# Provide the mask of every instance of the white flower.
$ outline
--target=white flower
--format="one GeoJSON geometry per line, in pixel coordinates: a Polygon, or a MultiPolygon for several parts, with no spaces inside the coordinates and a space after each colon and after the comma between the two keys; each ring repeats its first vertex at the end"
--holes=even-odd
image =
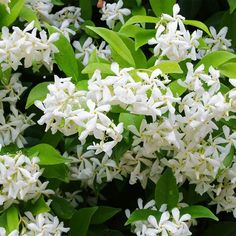
{"type": "Polygon", "coordinates": [[[36,235],[49,236],[49,235],[60,236],[64,233],[66,233],[71,229],[69,228],[65,228],[63,222],[59,222],[59,221],[58,217],[54,216],[49,213],[43,213],[39,214],[34,217],[31,212],[25,212],[24,222],[25,226],[25,231],[27,232],[22,233],[22,236],[32,236],[36,235]]]}
{"type": "Polygon", "coordinates": [[[130,10],[126,8],[122,8],[123,4],[123,2],[124,1],[120,0],[116,3],[112,3],[112,4],[104,2],[104,4],[101,10],[102,14],[101,20],[104,21],[106,21],[106,23],[109,28],[113,28],[115,24],[115,23],[118,19],[123,25],[124,23],[124,16],[127,16],[132,13],[131,12],[130,10]]]}

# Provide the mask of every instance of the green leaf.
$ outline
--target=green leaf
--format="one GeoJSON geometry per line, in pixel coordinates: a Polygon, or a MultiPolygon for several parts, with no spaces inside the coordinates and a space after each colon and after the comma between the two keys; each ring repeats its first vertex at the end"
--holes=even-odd
{"type": "Polygon", "coordinates": [[[56,147],[63,137],[63,134],[60,132],[55,133],[57,134],[52,134],[51,130],[48,130],[44,135],[42,139],[42,143],[46,143],[54,147],[56,147]]]}
{"type": "Polygon", "coordinates": [[[125,225],[128,225],[134,222],[139,221],[143,221],[147,220],[147,219],[150,215],[155,216],[157,220],[159,220],[161,216],[161,213],[157,211],[148,209],[138,209],[140,210],[136,210],[133,212],[132,213],[126,222],[125,225]]]}
{"type": "Polygon", "coordinates": [[[20,17],[24,19],[25,20],[30,23],[30,22],[34,21],[35,28],[36,26],[40,31],[41,29],[40,23],[36,14],[33,10],[25,5],[24,5],[20,12],[20,17]]]}
{"type": "Polygon", "coordinates": [[[107,206],[99,206],[97,210],[92,217],[91,222],[91,224],[101,224],[105,222],[111,218],[119,212],[122,210],[119,208],[115,208],[107,206]]]}
{"type": "Polygon", "coordinates": [[[122,29],[129,25],[135,24],[138,23],[155,23],[155,24],[159,22],[160,20],[160,18],[149,16],[140,15],[136,15],[132,17],[120,28],[122,29]]]}
{"type": "MultiPolygon", "coordinates": [[[[65,37],[64,35],[60,34],[60,38],[53,44],[58,48],[59,52],[54,55],[55,59],[56,62],[61,71],[63,71],[66,75],[67,76],[72,77],[73,81],[78,81],[79,77],[79,70],[77,62],[74,51],[70,43],[65,37]]],[[[57,32],[57,30],[51,26],[47,24],[47,28],[50,34],[57,32]]]]}
{"type": "Polygon", "coordinates": [[[21,10],[24,5],[24,0],[12,0],[9,5],[10,11],[10,13],[7,12],[4,5],[1,4],[0,7],[0,27],[5,26],[9,26],[16,20],[19,15],[21,10]]]}
{"type": "Polygon", "coordinates": [[[174,73],[177,74],[182,74],[183,72],[178,63],[174,61],[164,61],[166,62],[161,62],[161,63],[150,68],[148,70],[154,71],[156,69],[160,69],[163,73],[168,74],[174,73]]]}
{"type": "Polygon", "coordinates": [[[175,207],[176,207],[179,199],[179,193],[175,178],[171,169],[169,168],[168,167],[158,181],[156,185],[155,192],[155,199],[157,207],[158,208],[160,208],[162,204],[167,204],[169,210],[175,207]]]}
{"type": "Polygon", "coordinates": [[[172,10],[174,5],[176,2],[176,0],[149,0],[151,6],[153,11],[154,12],[156,16],[161,16],[162,13],[166,13],[167,14],[172,15],[173,10],[172,10]]]}
{"type": "Polygon", "coordinates": [[[18,210],[15,206],[11,206],[11,207],[7,209],[6,213],[7,225],[8,232],[12,232],[13,230],[18,229],[19,221],[18,210]]]}
{"type": "Polygon", "coordinates": [[[234,159],[235,149],[233,145],[232,145],[229,153],[225,158],[223,162],[223,165],[224,163],[225,168],[230,167],[234,159]]]}
{"type": "Polygon", "coordinates": [[[61,6],[65,5],[63,4],[65,3],[60,0],[52,0],[53,5],[61,6]]]}
{"type": "Polygon", "coordinates": [[[131,66],[135,67],[135,62],[133,57],[129,49],[117,33],[111,30],[105,29],[107,28],[95,27],[91,27],[89,26],[87,27],[96,33],[100,36],[109,44],[113,51],[117,53],[122,60],[129,66],[131,66]]]}
{"type": "Polygon", "coordinates": [[[66,159],[62,157],[58,151],[51,146],[47,144],[39,144],[37,145],[32,147],[28,149],[28,151],[29,155],[33,156],[34,155],[38,156],[40,161],[40,165],[52,165],[61,164],[66,162],[66,159]]]}
{"type": "Polygon", "coordinates": [[[169,88],[170,88],[174,96],[177,97],[181,96],[187,89],[186,88],[181,86],[178,82],[178,80],[176,80],[174,81],[169,84],[169,88]]]}
{"type": "Polygon", "coordinates": [[[236,8],[236,1],[234,0],[228,0],[228,2],[230,9],[230,14],[233,13],[233,12],[236,8]]]}
{"type": "Polygon", "coordinates": [[[68,183],[69,181],[69,167],[64,164],[56,164],[58,165],[53,165],[41,166],[44,170],[42,175],[46,178],[49,179],[55,179],[68,183]]]}
{"type": "Polygon", "coordinates": [[[45,99],[48,92],[48,87],[47,89],[48,85],[52,82],[42,82],[44,83],[40,83],[31,89],[31,90],[28,96],[25,108],[28,109],[29,107],[33,105],[36,100],[43,101],[45,99]]]}
{"type": "Polygon", "coordinates": [[[87,234],[91,219],[95,212],[97,211],[98,207],[91,207],[89,208],[82,208],[75,212],[69,223],[70,228],[69,235],[70,236],[87,236],[87,234]]]}
{"type": "Polygon", "coordinates": [[[223,75],[228,77],[231,78],[236,78],[236,63],[226,63],[222,65],[218,67],[218,68],[223,75]]]}
{"type": "Polygon", "coordinates": [[[211,37],[211,34],[208,28],[203,22],[195,20],[184,20],[184,24],[187,25],[193,26],[198,28],[204,31],[205,32],[211,37]]]}
{"type": "Polygon", "coordinates": [[[205,56],[199,61],[195,67],[196,68],[203,64],[205,65],[205,71],[208,71],[209,67],[212,66],[215,68],[222,65],[223,64],[232,59],[236,58],[236,54],[230,52],[224,51],[217,51],[210,53],[205,56]]]}
{"type": "Polygon", "coordinates": [[[79,0],[79,5],[81,9],[81,17],[85,20],[91,19],[92,15],[92,5],[91,0],[79,0]]]}
{"type": "Polygon", "coordinates": [[[141,31],[136,34],[135,33],[134,39],[135,37],[135,48],[136,50],[142,46],[148,43],[149,40],[154,37],[156,32],[155,30],[151,30],[147,29],[148,30],[141,31]]]}
{"type": "Polygon", "coordinates": [[[138,130],[140,126],[142,121],[144,118],[144,116],[143,115],[139,115],[128,113],[121,113],[119,117],[119,122],[124,124],[124,128],[128,129],[129,124],[130,125],[134,125],[138,130]]]}
{"type": "Polygon", "coordinates": [[[114,74],[111,70],[111,65],[106,63],[102,63],[98,62],[99,63],[89,63],[82,71],[83,74],[89,74],[89,73],[93,74],[94,73],[96,69],[100,70],[102,74],[114,74]]]}
{"type": "Polygon", "coordinates": [[[191,206],[180,209],[180,211],[181,215],[186,214],[190,214],[192,218],[196,219],[197,218],[207,218],[212,219],[218,221],[219,219],[207,208],[203,206],[197,205],[193,206],[191,206]]]}
{"type": "Polygon", "coordinates": [[[43,196],[41,196],[36,202],[30,201],[27,202],[24,207],[24,211],[29,211],[35,216],[41,213],[49,212],[50,210],[50,208],[46,203],[43,196]]]}
{"type": "Polygon", "coordinates": [[[75,213],[75,209],[74,208],[69,202],[62,198],[58,197],[53,197],[53,200],[51,204],[51,207],[54,212],[58,217],[62,219],[67,220],[71,219],[74,213],[75,213]]]}

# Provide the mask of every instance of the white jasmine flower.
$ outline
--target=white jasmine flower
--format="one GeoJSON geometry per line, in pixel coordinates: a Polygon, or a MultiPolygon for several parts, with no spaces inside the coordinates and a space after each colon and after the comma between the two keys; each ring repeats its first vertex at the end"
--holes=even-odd
{"type": "Polygon", "coordinates": [[[104,1],[103,6],[101,10],[102,14],[101,20],[104,21],[106,21],[107,26],[112,29],[114,26],[116,21],[119,20],[123,25],[124,23],[124,16],[127,16],[131,14],[131,12],[130,10],[126,8],[122,8],[123,6],[123,2],[124,1],[120,0],[116,3],[113,3],[111,4],[104,1]]]}

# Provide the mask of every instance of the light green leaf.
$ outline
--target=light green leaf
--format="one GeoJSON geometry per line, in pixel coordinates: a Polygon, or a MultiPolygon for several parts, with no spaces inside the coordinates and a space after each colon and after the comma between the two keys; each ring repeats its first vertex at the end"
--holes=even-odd
{"type": "Polygon", "coordinates": [[[181,215],[186,214],[190,214],[193,219],[200,218],[207,218],[212,219],[218,221],[219,219],[207,208],[203,206],[197,205],[193,206],[191,206],[180,209],[180,211],[181,215]]]}
{"type": "Polygon", "coordinates": [[[87,234],[91,219],[95,212],[97,211],[98,207],[91,207],[89,208],[82,208],[75,212],[69,223],[70,228],[69,235],[70,236],[87,236],[87,234]]]}
{"type": "Polygon", "coordinates": [[[89,73],[93,74],[94,73],[96,69],[100,70],[102,74],[114,74],[111,70],[111,65],[106,63],[102,63],[98,62],[99,63],[89,63],[82,71],[83,74],[91,74],[89,73]]]}
{"type": "Polygon", "coordinates": [[[187,89],[186,88],[181,86],[178,82],[178,80],[176,80],[174,81],[169,84],[169,88],[170,88],[174,96],[177,97],[181,96],[187,89]]]}
{"type": "Polygon", "coordinates": [[[117,33],[111,30],[105,29],[107,28],[95,27],[91,27],[89,26],[87,27],[96,33],[104,39],[110,46],[113,50],[113,51],[117,53],[122,60],[127,63],[127,65],[135,67],[135,62],[133,57],[129,49],[117,33]]]}
{"type": "Polygon", "coordinates": [[[225,168],[230,167],[234,159],[235,149],[233,145],[232,145],[229,153],[225,158],[223,162],[223,165],[224,163],[225,168]]]}
{"type": "Polygon", "coordinates": [[[32,147],[28,149],[28,152],[30,156],[38,156],[40,161],[40,165],[52,165],[61,164],[66,162],[66,159],[62,157],[58,151],[51,146],[47,144],[39,144],[37,145],[32,147]]]}
{"type": "Polygon", "coordinates": [[[107,206],[99,206],[97,210],[93,215],[91,220],[91,224],[102,224],[104,223],[115,215],[122,210],[119,208],[115,208],[107,206]]]}
{"type": "Polygon", "coordinates": [[[157,220],[159,220],[161,216],[161,213],[157,211],[148,209],[138,209],[140,210],[135,210],[130,216],[126,222],[125,225],[128,225],[137,221],[143,221],[147,220],[147,219],[150,215],[155,216],[157,220]]]}
{"type": "Polygon", "coordinates": [[[138,23],[155,23],[155,24],[159,22],[160,20],[160,18],[149,16],[140,15],[136,15],[132,17],[120,28],[122,29],[129,25],[135,24],[138,23]]]}
{"type": "Polygon", "coordinates": [[[30,23],[30,22],[34,21],[35,28],[36,26],[40,31],[41,29],[40,23],[36,14],[33,10],[25,5],[24,5],[20,12],[20,17],[24,19],[25,20],[30,23]]]}
{"type": "Polygon", "coordinates": [[[7,209],[6,213],[7,225],[8,232],[12,232],[13,230],[18,229],[19,223],[18,209],[14,206],[11,206],[11,207],[7,209]]]}
{"type": "Polygon", "coordinates": [[[45,99],[48,92],[48,88],[46,87],[52,82],[42,82],[44,83],[40,83],[34,87],[33,88],[30,92],[28,96],[25,108],[27,109],[32,105],[33,105],[36,100],[43,101],[45,99]]]}
{"type": "Polygon", "coordinates": [[[149,0],[151,6],[153,11],[154,12],[156,16],[161,16],[162,13],[166,13],[167,14],[172,15],[173,10],[172,10],[174,5],[176,2],[176,0],[149,0]]]}
{"type": "Polygon", "coordinates": [[[179,199],[179,193],[175,178],[171,169],[169,168],[168,167],[158,181],[156,185],[155,192],[155,199],[157,207],[158,208],[160,208],[162,204],[167,204],[169,210],[175,207],[176,207],[179,199]]]}
{"type": "Polygon", "coordinates": [[[230,78],[236,78],[236,63],[226,63],[222,65],[218,67],[218,68],[223,75],[230,78]]]}
{"type": "Polygon", "coordinates": [[[228,0],[228,2],[230,9],[230,14],[232,14],[236,8],[236,1],[234,0],[228,0]]]}
{"type": "MultiPolygon", "coordinates": [[[[79,70],[76,58],[75,57],[74,51],[70,43],[65,37],[64,35],[60,34],[60,38],[54,43],[57,48],[58,48],[59,52],[54,55],[55,59],[56,62],[61,71],[63,71],[67,76],[72,77],[73,81],[78,81],[79,77],[79,70]]],[[[51,26],[47,24],[47,28],[50,34],[57,32],[57,30],[51,26]]]]}
{"type": "Polygon", "coordinates": [[[156,69],[160,69],[163,73],[168,74],[182,74],[183,72],[178,63],[174,61],[166,61],[164,62],[163,62],[148,69],[149,70],[154,71],[156,69]]]}
{"type": "Polygon", "coordinates": [[[209,67],[212,66],[215,68],[223,64],[232,59],[236,58],[236,54],[230,52],[224,51],[216,51],[211,53],[210,53],[205,56],[199,61],[195,67],[196,68],[197,68],[202,64],[206,65],[205,66],[205,71],[208,71],[209,67]]]}
{"type": "Polygon", "coordinates": [[[1,4],[0,5],[0,27],[6,26],[10,26],[17,18],[19,15],[21,10],[24,5],[24,0],[12,0],[9,5],[10,11],[10,13],[7,12],[5,6],[1,4]]]}
{"type": "Polygon", "coordinates": [[[205,32],[211,37],[211,34],[208,28],[203,22],[195,20],[184,20],[184,24],[187,25],[193,26],[198,28],[204,31],[205,32]]]}
{"type": "Polygon", "coordinates": [[[119,122],[124,124],[124,128],[128,129],[129,124],[130,125],[134,125],[138,130],[140,126],[142,121],[144,118],[144,116],[142,115],[137,115],[129,113],[121,113],[119,117],[119,122]]]}

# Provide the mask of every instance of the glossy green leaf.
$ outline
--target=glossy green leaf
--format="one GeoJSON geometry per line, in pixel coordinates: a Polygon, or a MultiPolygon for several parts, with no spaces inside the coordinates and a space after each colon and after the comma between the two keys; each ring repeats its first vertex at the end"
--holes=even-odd
{"type": "Polygon", "coordinates": [[[187,25],[193,26],[198,28],[204,31],[205,32],[211,37],[211,34],[208,28],[203,22],[195,20],[184,20],[184,24],[187,25]]]}
{"type": "Polygon", "coordinates": [[[227,0],[230,8],[230,14],[233,13],[236,8],[236,1],[234,0],[227,0]]]}
{"type": "Polygon", "coordinates": [[[17,18],[19,15],[21,10],[24,5],[24,0],[13,0],[9,3],[10,13],[7,12],[5,6],[2,4],[0,4],[0,27],[6,26],[10,26],[17,18]]]}
{"type": "Polygon", "coordinates": [[[179,84],[178,81],[179,80],[176,80],[174,81],[169,84],[169,88],[170,88],[174,96],[177,97],[181,96],[187,89],[179,84]]]}
{"type": "Polygon", "coordinates": [[[62,157],[58,151],[51,146],[47,144],[39,144],[37,145],[32,147],[28,149],[28,151],[29,155],[34,156],[34,155],[38,156],[40,161],[40,165],[52,165],[61,164],[66,162],[66,159],[62,157]]]}
{"type": "Polygon", "coordinates": [[[218,221],[218,218],[207,208],[203,206],[197,205],[193,206],[191,206],[180,209],[180,211],[181,215],[186,214],[190,214],[193,219],[202,218],[207,218],[212,219],[218,221]]]}
{"type": "Polygon", "coordinates": [[[53,197],[52,204],[51,202],[51,207],[55,214],[60,218],[66,220],[71,219],[75,211],[74,207],[66,200],[62,198],[58,197],[53,197]]]}
{"type": "Polygon", "coordinates": [[[6,213],[7,225],[8,232],[12,232],[13,230],[18,229],[19,223],[19,215],[18,210],[15,206],[11,206],[11,207],[7,209],[6,213]]]}
{"type": "Polygon", "coordinates": [[[199,61],[195,67],[196,68],[198,67],[202,64],[204,64],[205,68],[205,71],[208,71],[209,67],[212,66],[215,68],[222,65],[223,64],[232,59],[236,58],[236,54],[230,52],[224,51],[217,51],[210,53],[205,56],[199,61]]]}
{"type": "Polygon", "coordinates": [[[107,206],[99,206],[97,210],[93,215],[91,220],[91,224],[100,224],[104,223],[115,215],[121,211],[121,209],[119,208],[115,208],[107,206]]]}
{"type": "Polygon", "coordinates": [[[102,74],[114,74],[111,70],[111,65],[106,63],[102,63],[98,62],[99,63],[89,63],[82,71],[83,74],[89,74],[89,73],[93,74],[97,69],[101,71],[102,74]]]}
{"type": "Polygon", "coordinates": [[[87,236],[88,229],[92,218],[95,212],[97,211],[98,207],[92,207],[88,208],[82,208],[75,212],[69,223],[70,229],[68,236],[87,236]]]}
{"type": "Polygon", "coordinates": [[[154,216],[158,219],[160,219],[162,213],[154,210],[146,209],[138,209],[140,210],[135,210],[130,216],[126,222],[125,225],[128,225],[137,221],[143,221],[147,220],[147,219],[150,215],[154,216]]]}
{"type": "Polygon", "coordinates": [[[137,32],[139,33],[135,34],[134,39],[135,37],[135,48],[136,50],[142,46],[148,43],[149,40],[155,36],[156,30],[150,30],[148,29],[141,32],[137,32]]]}
{"type": "MultiPolygon", "coordinates": [[[[58,48],[59,52],[54,54],[55,60],[56,62],[61,71],[63,71],[68,77],[72,77],[73,81],[78,81],[79,77],[79,70],[77,62],[74,51],[70,43],[65,37],[64,35],[60,34],[60,38],[53,44],[58,48]]],[[[57,32],[57,30],[51,26],[47,24],[47,28],[50,34],[57,32]]]]}
{"type": "Polygon", "coordinates": [[[153,23],[155,24],[159,22],[160,18],[149,16],[140,15],[136,15],[132,17],[120,28],[122,29],[129,25],[135,24],[138,23],[153,23]]]}
{"type": "Polygon", "coordinates": [[[151,6],[153,11],[154,12],[156,16],[161,16],[162,13],[166,13],[167,14],[172,15],[173,10],[172,10],[174,5],[176,2],[176,0],[149,0],[151,6]]]}
{"type": "Polygon", "coordinates": [[[168,74],[182,74],[183,72],[181,68],[177,62],[173,61],[164,61],[166,62],[161,62],[161,63],[150,68],[149,69],[149,70],[154,71],[156,69],[160,69],[163,73],[168,74]]]}
{"type": "Polygon", "coordinates": [[[124,124],[124,128],[128,129],[129,124],[130,125],[134,125],[138,130],[140,126],[142,121],[144,118],[144,116],[142,115],[137,115],[129,113],[121,113],[119,117],[119,122],[124,124]]]}
{"type": "Polygon", "coordinates": [[[32,88],[28,96],[25,108],[27,109],[34,104],[35,101],[40,100],[38,101],[43,101],[45,99],[48,92],[48,88],[46,87],[52,82],[42,82],[44,83],[39,83],[39,84],[32,88]]]}
{"type": "Polygon", "coordinates": [[[107,28],[95,27],[89,27],[89,26],[87,27],[96,33],[104,39],[110,46],[117,55],[119,55],[120,59],[121,57],[123,61],[127,63],[127,65],[135,67],[135,62],[133,57],[129,49],[117,33],[111,30],[105,29],[107,28]]]}
{"type": "Polygon", "coordinates": [[[225,158],[223,162],[223,163],[226,168],[230,167],[234,159],[235,149],[233,145],[232,145],[229,153],[225,158]]]}
{"type": "Polygon", "coordinates": [[[220,69],[221,74],[230,78],[236,78],[236,63],[232,63],[228,62],[230,63],[226,63],[218,67],[219,71],[220,69]]]}
{"type": "Polygon", "coordinates": [[[35,216],[41,213],[49,212],[50,211],[50,207],[48,205],[45,201],[43,196],[41,196],[35,203],[32,199],[32,201],[29,201],[25,204],[24,209],[25,211],[29,211],[35,216]]]}
{"type": "Polygon", "coordinates": [[[158,181],[156,185],[155,192],[155,201],[158,209],[159,208],[160,208],[162,204],[167,204],[169,210],[177,206],[178,201],[179,197],[179,193],[175,178],[171,169],[169,168],[167,168],[158,181]]]}

